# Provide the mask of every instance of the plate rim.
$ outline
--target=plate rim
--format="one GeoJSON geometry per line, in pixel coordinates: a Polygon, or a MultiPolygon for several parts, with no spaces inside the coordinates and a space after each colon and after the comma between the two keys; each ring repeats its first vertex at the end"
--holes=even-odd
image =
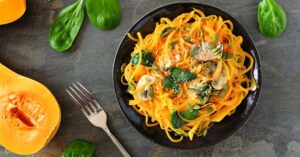
{"type": "MultiPolygon", "coordinates": [[[[137,20],[130,27],[125,33],[121,39],[113,59],[112,78],[113,85],[115,98],[116,98],[118,103],[118,107],[120,108],[122,113],[126,120],[142,137],[154,143],[164,147],[169,148],[181,150],[186,150],[199,149],[208,147],[213,146],[225,140],[239,131],[250,119],[253,115],[258,103],[262,87],[263,78],[261,62],[258,50],[251,35],[247,32],[242,24],[235,18],[232,15],[225,11],[213,5],[207,4],[208,3],[192,2],[172,2],[170,3],[164,4],[153,9],[149,11],[142,16],[137,20]],[[257,94],[255,96],[253,103],[253,108],[251,112],[250,112],[245,120],[238,125],[231,131],[221,138],[212,143],[199,147],[183,148],[174,146],[168,146],[158,142],[145,135],[129,120],[122,107],[119,100],[116,87],[115,80],[116,76],[115,75],[116,66],[115,68],[116,61],[119,53],[120,48],[124,41],[127,35],[127,33],[131,32],[133,28],[134,28],[145,18],[161,9],[172,6],[173,5],[181,5],[179,4],[184,4],[197,5],[201,7],[208,8],[206,7],[216,10],[225,14],[231,19],[233,19],[239,26],[242,32],[248,36],[250,41],[249,43],[253,48],[255,51],[253,52],[254,56],[254,63],[256,64],[258,71],[258,77],[256,81],[259,86],[256,90],[257,94]]],[[[252,53],[248,52],[246,52],[250,54],[252,53]]]]}

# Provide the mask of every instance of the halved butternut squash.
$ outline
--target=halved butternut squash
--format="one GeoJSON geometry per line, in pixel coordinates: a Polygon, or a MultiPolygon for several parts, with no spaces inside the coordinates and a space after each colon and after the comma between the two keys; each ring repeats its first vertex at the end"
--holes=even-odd
{"type": "Polygon", "coordinates": [[[60,108],[55,98],[45,86],[38,82],[20,75],[12,71],[0,63],[0,144],[10,151],[22,155],[34,154],[44,147],[53,137],[57,131],[61,120],[61,115],[60,108]]]}
{"type": "Polygon", "coordinates": [[[26,0],[0,0],[0,25],[8,24],[9,23],[13,22],[17,20],[21,17],[22,17],[26,10],[26,0]]]}

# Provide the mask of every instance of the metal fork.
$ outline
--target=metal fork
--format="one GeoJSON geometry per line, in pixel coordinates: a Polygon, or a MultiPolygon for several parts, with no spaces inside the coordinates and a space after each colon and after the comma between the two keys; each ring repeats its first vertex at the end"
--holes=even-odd
{"type": "Polygon", "coordinates": [[[110,131],[107,126],[107,116],[105,112],[98,101],[95,98],[81,83],[77,81],[77,82],[71,84],[66,90],[68,94],[69,94],[76,104],[91,123],[95,126],[101,128],[106,132],[113,142],[118,148],[123,155],[125,157],[130,157],[130,155],[110,131]]]}

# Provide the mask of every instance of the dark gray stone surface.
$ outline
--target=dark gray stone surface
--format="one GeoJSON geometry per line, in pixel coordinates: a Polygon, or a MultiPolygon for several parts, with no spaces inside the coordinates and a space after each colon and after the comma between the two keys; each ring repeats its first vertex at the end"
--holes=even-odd
{"type": "MultiPolygon", "coordinates": [[[[288,20],[288,26],[286,31],[280,38],[272,39],[263,37],[258,31],[256,18],[257,6],[260,0],[208,0],[198,1],[216,6],[228,12],[240,21],[253,38],[258,49],[263,68],[263,85],[260,99],[253,115],[245,126],[235,134],[221,143],[204,149],[192,150],[176,150],[163,147],[152,143],[139,134],[125,119],[120,110],[114,95],[112,83],[112,69],[113,59],[119,42],[129,28],[140,18],[149,11],[162,5],[176,1],[168,0],[161,1],[157,0],[120,0],[123,8],[123,19],[121,24],[116,30],[107,32],[99,31],[89,23],[87,16],[76,42],[69,53],[57,53],[50,48],[48,40],[48,33],[50,25],[55,15],[65,6],[70,4],[73,0],[28,0],[28,9],[23,18],[12,24],[0,26],[0,62],[19,73],[37,80],[48,86],[57,98],[60,104],[62,112],[62,121],[60,129],[52,141],[40,152],[33,157],[55,157],[59,155],[66,144],[75,139],[83,139],[97,144],[97,151],[95,156],[99,157],[112,156],[121,156],[113,144],[103,131],[92,126],[74,105],[64,89],[70,83],[77,80],[88,86],[102,103],[109,116],[109,124],[112,131],[133,156],[142,157],[150,156],[154,157],[209,156],[219,157],[226,156],[232,157],[241,156],[264,157],[295,157],[300,156],[300,107],[299,103],[300,95],[300,39],[300,10],[300,0],[279,1],[287,12],[288,20]]],[[[0,157],[13,157],[17,156],[0,147],[0,157]]]]}

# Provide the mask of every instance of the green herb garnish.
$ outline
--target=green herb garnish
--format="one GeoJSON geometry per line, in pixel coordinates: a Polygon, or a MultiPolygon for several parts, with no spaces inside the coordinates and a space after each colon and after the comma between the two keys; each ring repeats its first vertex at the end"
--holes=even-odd
{"type": "Polygon", "coordinates": [[[173,89],[175,94],[179,94],[181,90],[180,87],[171,76],[167,76],[169,77],[166,77],[163,83],[163,84],[165,88],[169,88],[173,89]]]}
{"type": "Polygon", "coordinates": [[[187,82],[188,82],[196,78],[197,77],[196,74],[192,73],[176,67],[172,67],[174,68],[171,68],[171,75],[165,78],[164,82],[163,84],[165,88],[169,88],[173,89],[176,94],[179,94],[181,90],[179,85],[176,83],[187,82]]]}
{"type": "Polygon", "coordinates": [[[199,115],[199,110],[197,109],[191,109],[193,110],[188,110],[182,113],[181,114],[183,118],[188,120],[192,120],[198,117],[199,115]]]}
{"type": "Polygon", "coordinates": [[[182,69],[180,68],[174,67],[172,68],[171,69],[171,75],[170,75],[175,81],[176,82],[188,82],[192,80],[196,79],[197,75],[195,74],[182,69]]]}
{"type": "MultiPolygon", "coordinates": [[[[141,64],[145,66],[151,67],[155,60],[155,59],[149,49],[145,49],[147,50],[143,50],[141,56],[142,54],[142,60],[141,64]]],[[[133,65],[135,65],[139,63],[140,53],[140,52],[136,54],[132,57],[131,61],[133,65]]]]}
{"type": "Polygon", "coordinates": [[[175,27],[167,27],[162,31],[161,36],[161,37],[165,37],[169,35],[172,31],[176,29],[175,27]]]}

